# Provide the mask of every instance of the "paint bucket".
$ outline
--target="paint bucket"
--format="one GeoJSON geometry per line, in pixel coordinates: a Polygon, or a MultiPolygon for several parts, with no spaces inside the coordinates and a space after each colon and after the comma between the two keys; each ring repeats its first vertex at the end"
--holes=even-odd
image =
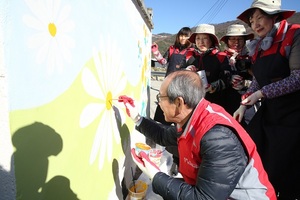
{"type": "Polygon", "coordinates": [[[130,183],[128,191],[129,191],[128,198],[130,200],[141,200],[145,199],[148,187],[148,184],[147,186],[146,182],[140,180],[136,180],[136,181],[130,183]]]}
{"type": "Polygon", "coordinates": [[[162,151],[161,149],[153,148],[154,149],[150,149],[149,154],[149,159],[159,167],[160,166],[160,162],[162,157],[162,151]]]}

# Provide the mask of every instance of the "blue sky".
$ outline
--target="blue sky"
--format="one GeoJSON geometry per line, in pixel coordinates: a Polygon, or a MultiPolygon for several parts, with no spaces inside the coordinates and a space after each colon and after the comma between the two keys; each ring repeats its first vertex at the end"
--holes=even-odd
{"type": "MultiPolygon", "coordinates": [[[[219,23],[235,20],[237,16],[245,10],[251,6],[252,0],[144,0],[145,6],[153,9],[153,18],[154,28],[152,31],[152,33],[156,34],[165,32],[166,33],[176,34],[180,28],[186,26],[193,27],[199,24],[204,23],[214,24],[219,23]]],[[[300,12],[300,0],[282,0],[282,4],[281,8],[289,10],[296,10],[296,12],[300,12]]]]}

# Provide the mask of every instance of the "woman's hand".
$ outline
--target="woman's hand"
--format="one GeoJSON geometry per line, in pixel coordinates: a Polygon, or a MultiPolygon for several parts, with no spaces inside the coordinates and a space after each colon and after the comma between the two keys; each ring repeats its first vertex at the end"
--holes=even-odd
{"type": "Polygon", "coordinates": [[[242,100],[241,104],[244,105],[253,105],[259,100],[264,97],[261,91],[262,90],[259,90],[255,92],[250,95],[244,99],[242,100]]]}
{"type": "Polygon", "coordinates": [[[231,78],[231,82],[233,89],[238,90],[240,90],[244,88],[244,81],[242,76],[236,75],[232,75],[231,78]]]}
{"type": "Polygon", "coordinates": [[[247,106],[243,105],[239,105],[241,106],[234,112],[233,117],[239,122],[241,122],[244,116],[244,114],[246,110],[247,106]]]}

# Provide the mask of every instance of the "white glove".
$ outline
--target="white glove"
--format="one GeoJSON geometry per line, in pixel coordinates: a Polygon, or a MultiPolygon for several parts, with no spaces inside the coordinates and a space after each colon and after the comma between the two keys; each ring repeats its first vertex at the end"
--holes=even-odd
{"type": "Polygon", "coordinates": [[[197,71],[197,69],[194,65],[190,65],[186,67],[186,70],[189,70],[195,72],[197,71]]]}
{"type": "Polygon", "coordinates": [[[246,105],[254,105],[259,99],[263,98],[263,95],[261,91],[259,90],[253,93],[249,96],[243,100],[242,100],[241,104],[246,105]]]}
{"type": "Polygon", "coordinates": [[[124,104],[126,108],[126,112],[128,116],[132,119],[134,123],[139,122],[137,121],[141,118],[139,113],[137,107],[133,107],[130,103],[126,102],[124,102],[124,104]]]}
{"type": "Polygon", "coordinates": [[[156,53],[158,50],[158,45],[155,43],[153,43],[151,47],[151,49],[152,53],[156,53]]]}
{"type": "Polygon", "coordinates": [[[163,57],[158,49],[158,45],[155,43],[153,43],[152,47],[151,45],[151,50],[154,56],[160,64],[165,65],[167,62],[168,61],[164,58],[163,57]]]}
{"type": "Polygon", "coordinates": [[[243,77],[242,77],[238,75],[233,75],[232,74],[231,79],[232,88],[236,90],[240,90],[244,88],[244,82],[243,77]]]}
{"type": "Polygon", "coordinates": [[[240,107],[233,113],[233,117],[239,122],[241,122],[244,116],[244,114],[247,108],[248,107],[244,105],[240,105],[240,107]]]}
{"type": "Polygon", "coordinates": [[[136,155],[136,152],[134,148],[132,148],[131,151],[131,153],[133,160],[140,169],[152,180],[156,173],[160,172],[160,170],[158,166],[157,166],[151,161],[146,153],[142,151],[138,154],[140,155],[136,155]]]}
{"type": "Polygon", "coordinates": [[[236,61],[235,57],[231,57],[229,60],[229,64],[232,66],[235,66],[236,62],[236,61]]]}
{"type": "Polygon", "coordinates": [[[245,80],[244,83],[244,87],[249,88],[252,82],[251,80],[245,80]]]}

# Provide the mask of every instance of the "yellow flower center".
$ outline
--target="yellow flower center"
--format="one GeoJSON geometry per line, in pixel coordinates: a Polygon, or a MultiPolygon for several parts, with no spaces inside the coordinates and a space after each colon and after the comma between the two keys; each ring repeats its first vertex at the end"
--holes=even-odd
{"type": "Polygon", "coordinates": [[[109,110],[112,108],[112,94],[110,91],[107,93],[106,100],[106,109],[109,110]]]}
{"type": "Polygon", "coordinates": [[[56,27],[54,23],[49,23],[48,28],[50,35],[54,37],[55,36],[57,31],[56,27]]]}

